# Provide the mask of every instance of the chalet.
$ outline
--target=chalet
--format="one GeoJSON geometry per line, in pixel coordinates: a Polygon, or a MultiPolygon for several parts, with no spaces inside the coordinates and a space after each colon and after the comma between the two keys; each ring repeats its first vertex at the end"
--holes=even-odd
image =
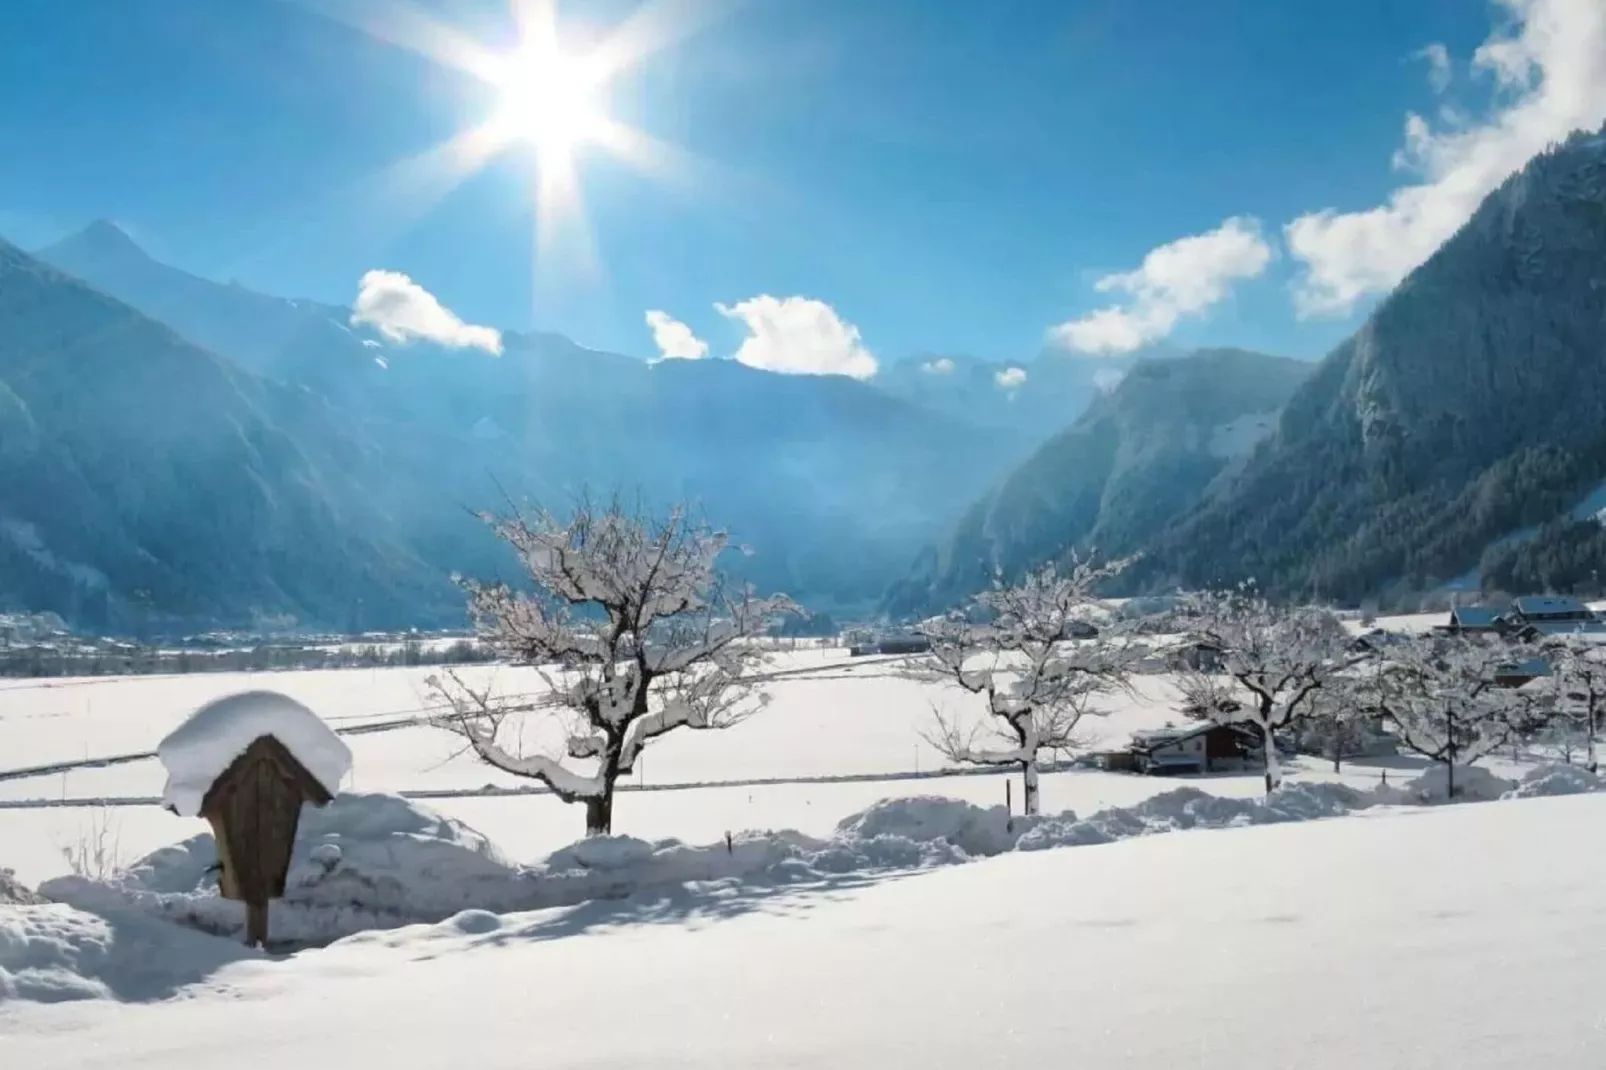
{"type": "Polygon", "coordinates": [[[928,652],[931,648],[930,640],[923,636],[908,636],[888,637],[850,645],[850,656],[883,655],[910,655],[928,652]]]}
{"type": "Polygon", "coordinates": [[[1583,603],[1570,597],[1554,596],[1524,596],[1516,599],[1506,617],[1512,625],[1554,625],[1575,626],[1596,622],[1596,615],[1583,603]]]}
{"type": "Polygon", "coordinates": [[[1451,609],[1448,624],[1441,629],[1450,634],[1477,633],[1494,633],[1500,631],[1502,626],[1502,617],[1500,611],[1488,606],[1456,606],[1451,609]]]}
{"type": "Polygon", "coordinates": [[[1596,621],[1586,622],[1548,622],[1523,624],[1512,629],[1510,636],[1521,641],[1535,643],[1553,639],[1578,638],[1589,642],[1606,643],[1606,622],[1596,621]]]}
{"type": "Polygon", "coordinates": [[[1356,653],[1375,653],[1383,651],[1388,647],[1407,641],[1406,636],[1380,628],[1374,628],[1356,637],[1349,643],[1349,651],[1356,653]]]}
{"type": "Polygon", "coordinates": [[[1222,652],[1219,647],[1209,642],[1195,641],[1177,647],[1170,652],[1170,667],[1175,671],[1220,672],[1223,668],[1222,652]]]}
{"type": "Polygon", "coordinates": [[[1540,642],[1550,638],[1575,636],[1606,642],[1606,622],[1581,602],[1573,598],[1556,596],[1525,596],[1515,600],[1511,609],[1503,618],[1507,635],[1526,642],[1540,642]]]}
{"type": "Polygon", "coordinates": [[[1542,658],[1533,657],[1505,663],[1496,666],[1493,679],[1495,686],[1505,688],[1518,688],[1536,679],[1550,675],[1551,669],[1547,662],[1542,658]]]}
{"type": "Polygon", "coordinates": [[[1257,730],[1244,725],[1201,724],[1189,727],[1148,730],[1134,733],[1129,750],[1131,761],[1118,764],[1129,765],[1134,771],[1156,775],[1179,775],[1241,770],[1258,759],[1260,747],[1257,730]]]}

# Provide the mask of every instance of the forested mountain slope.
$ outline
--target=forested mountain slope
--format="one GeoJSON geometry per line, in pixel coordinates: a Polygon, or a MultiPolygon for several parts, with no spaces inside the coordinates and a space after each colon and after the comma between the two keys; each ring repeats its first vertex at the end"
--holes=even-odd
{"type": "Polygon", "coordinates": [[[1252,578],[1273,592],[1350,600],[1393,590],[1426,588],[1472,569],[1489,543],[1509,532],[1556,518],[1606,477],[1606,132],[1576,136],[1540,156],[1491,195],[1462,229],[1383,301],[1360,330],[1330,354],[1285,408],[1273,435],[1254,453],[1242,472],[1155,539],[1134,581],[1144,586],[1217,584],[1252,578]]]}
{"type": "Polygon", "coordinates": [[[1310,363],[1238,350],[1217,348],[1177,358],[1141,360],[1112,391],[1096,400],[1073,425],[1044,444],[967,512],[944,546],[923,556],[913,577],[895,587],[888,597],[888,610],[900,614],[947,605],[985,586],[998,570],[1010,576],[1073,551],[1095,548],[1102,554],[1128,554],[1203,496],[1211,481],[1240,463],[1275,423],[1276,413],[1312,369],[1310,363]]]}
{"type": "Polygon", "coordinates": [[[141,627],[179,618],[239,623],[287,612],[330,622],[346,620],[360,606],[381,617],[438,613],[451,596],[449,587],[388,533],[392,527],[361,490],[379,466],[320,399],[258,378],[196,347],[160,324],[0,241],[0,599],[7,607],[57,611],[91,627],[141,627]]]}

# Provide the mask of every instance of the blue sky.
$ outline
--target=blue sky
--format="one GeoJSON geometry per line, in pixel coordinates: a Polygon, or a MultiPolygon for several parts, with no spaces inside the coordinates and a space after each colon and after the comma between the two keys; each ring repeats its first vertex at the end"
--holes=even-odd
{"type": "MultiPolygon", "coordinates": [[[[1317,357],[1352,329],[1371,302],[1460,223],[1479,197],[1547,141],[1606,117],[1606,30],[1599,0],[825,0],[649,0],[669,22],[703,8],[698,26],[611,80],[604,103],[611,117],[676,148],[677,167],[647,174],[593,145],[577,159],[597,269],[560,249],[533,274],[532,155],[509,150],[438,199],[400,179],[394,166],[494,113],[499,95],[475,76],[372,37],[348,24],[394,25],[404,9],[382,0],[5,0],[0,15],[0,236],[38,246],[96,217],[114,218],[160,259],[269,292],[351,303],[366,271],[402,272],[469,323],[560,331],[587,345],[647,356],[656,352],[646,312],[685,326],[705,352],[793,370],[843,370],[929,351],[1020,361],[1049,345],[1093,358],[1143,343],[1236,345],[1317,357]]],[[[496,51],[516,40],[505,0],[417,5],[496,51]]],[[[579,51],[625,21],[634,1],[560,4],[560,31],[579,51]]]]}

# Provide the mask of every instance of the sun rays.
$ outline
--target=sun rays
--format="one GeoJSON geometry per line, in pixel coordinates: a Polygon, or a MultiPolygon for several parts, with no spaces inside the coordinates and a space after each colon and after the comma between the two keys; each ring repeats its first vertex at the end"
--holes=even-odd
{"type": "Polygon", "coordinates": [[[422,214],[483,168],[516,152],[528,160],[535,233],[535,275],[594,276],[601,271],[586,210],[582,174],[584,155],[602,153],[656,179],[671,180],[692,160],[683,153],[610,115],[610,90],[646,58],[683,38],[730,5],[731,0],[646,0],[630,17],[591,43],[564,35],[555,0],[510,0],[516,39],[510,47],[487,44],[461,28],[446,23],[409,0],[382,3],[346,0],[317,10],[386,43],[418,53],[438,65],[469,74],[489,91],[490,107],[453,136],[385,168],[383,178],[413,191],[407,214],[422,214]]]}

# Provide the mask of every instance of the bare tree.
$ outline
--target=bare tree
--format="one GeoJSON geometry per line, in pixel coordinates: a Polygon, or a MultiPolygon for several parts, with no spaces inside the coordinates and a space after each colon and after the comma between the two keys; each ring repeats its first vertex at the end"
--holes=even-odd
{"type": "Polygon", "coordinates": [[[1586,741],[1587,767],[1592,774],[1598,772],[1596,745],[1603,715],[1606,715],[1606,648],[1582,634],[1558,636],[1546,645],[1546,653],[1553,670],[1552,678],[1556,716],[1567,724],[1563,731],[1584,735],[1586,741]]]}
{"type": "Polygon", "coordinates": [[[1469,765],[1500,747],[1522,728],[1524,706],[1510,690],[1497,686],[1494,673],[1506,655],[1504,649],[1468,636],[1445,637],[1425,636],[1392,646],[1360,683],[1356,693],[1367,709],[1376,711],[1393,724],[1404,747],[1446,767],[1448,795],[1454,796],[1456,765],[1469,765]]]}
{"type": "Polygon", "coordinates": [[[931,643],[930,653],[907,670],[915,678],[956,683],[968,693],[986,696],[988,721],[969,725],[938,712],[936,728],[927,738],[948,760],[964,764],[1020,768],[1023,779],[1023,812],[1036,815],[1040,808],[1038,765],[1041,753],[1077,749],[1081,744],[1076,731],[1083,716],[1101,714],[1093,700],[1125,687],[1138,649],[1097,594],[1097,585],[1128,567],[1129,559],[1097,565],[1075,559],[1066,573],[1046,565],[1012,587],[998,582],[963,609],[923,623],[918,629],[931,643]]]}
{"type": "Polygon", "coordinates": [[[1349,678],[1335,677],[1312,695],[1309,713],[1303,718],[1305,725],[1301,737],[1302,746],[1310,753],[1316,753],[1331,760],[1334,773],[1342,772],[1342,761],[1361,752],[1371,735],[1374,718],[1367,715],[1354,700],[1349,678]]]}
{"type": "Polygon", "coordinates": [[[1277,607],[1243,586],[1235,590],[1192,593],[1185,598],[1181,613],[1188,629],[1187,641],[1211,656],[1199,660],[1202,668],[1184,673],[1180,681],[1185,713],[1220,723],[1250,723],[1260,730],[1263,745],[1265,788],[1269,795],[1282,780],[1276,744],[1277,731],[1316,712],[1316,696],[1360,659],[1349,652],[1350,640],[1341,623],[1329,612],[1313,608],[1277,607]]]}
{"type": "Polygon", "coordinates": [[[483,517],[520,557],[534,591],[527,593],[505,585],[462,580],[479,636],[508,661],[536,667],[552,691],[546,708],[566,721],[567,743],[563,755],[509,751],[505,722],[533,708],[467,685],[455,674],[429,678],[430,687],[449,710],[433,722],[461,737],[479,758],[499,770],[544,782],[563,801],[585,803],[587,836],[610,834],[616,781],[631,771],[647,743],[675,729],[723,729],[740,721],[768,701],[753,672],[765,657],[757,638],[777,616],[797,610],[785,596],[757,597],[749,588],[727,591],[715,567],[727,536],[689,519],[681,508],[658,520],[615,504],[600,510],[583,501],[566,521],[544,512],[483,517]]]}

